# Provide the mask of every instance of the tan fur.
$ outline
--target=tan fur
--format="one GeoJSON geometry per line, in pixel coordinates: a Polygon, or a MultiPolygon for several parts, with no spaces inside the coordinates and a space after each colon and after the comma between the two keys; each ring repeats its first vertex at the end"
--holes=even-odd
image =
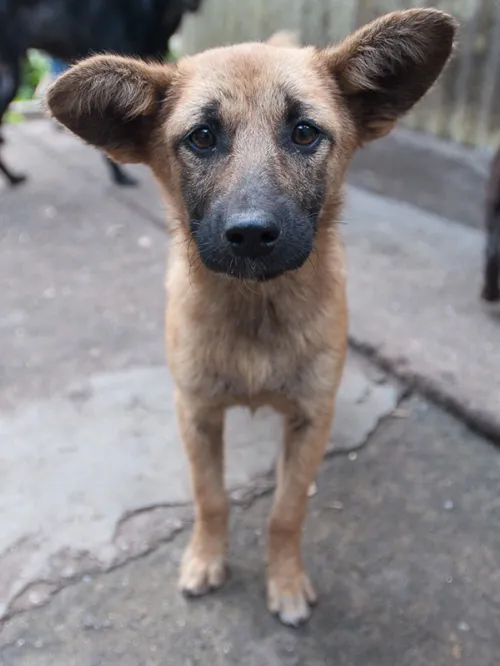
{"type": "Polygon", "coordinates": [[[284,415],[286,436],[277,471],[277,490],[269,525],[268,556],[268,606],[290,625],[306,620],[316,596],[302,565],[300,544],[308,490],[324,454],[345,358],[347,334],[344,251],[336,223],[340,214],[342,185],[347,165],[357,146],[384,133],[423,95],[440,73],[450,53],[456,26],[450,16],[434,10],[413,10],[389,15],[360,30],[340,45],[324,50],[297,47],[290,35],[278,34],[267,43],[246,44],[213,50],[181,60],[176,66],[151,65],[105,55],[85,61],[60,77],[49,92],[48,103],[53,115],[79,135],[119,160],[147,162],[163,190],[172,238],[168,263],[166,327],[167,357],[176,386],[176,406],[180,432],[190,461],[196,509],[195,529],[181,568],[180,587],[195,596],[221,584],[224,578],[228,507],[224,490],[222,427],[225,409],[233,405],[270,405],[284,415]],[[190,230],[189,206],[193,197],[219,197],[242,181],[247,174],[272,174],[283,195],[306,200],[312,182],[324,184],[313,249],[307,263],[267,283],[239,280],[212,272],[203,265],[190,230]],[[286,108],[287,95],[300,99],[313,119],[334,139],[320,146],[313,157],[303,162],[281,148],[275,136],[286,108]],[[196,122],[202,122],[205,105],[215,103],[232,138],[230,155],[207,165],[182,148],[180,140],[196,122]]]}

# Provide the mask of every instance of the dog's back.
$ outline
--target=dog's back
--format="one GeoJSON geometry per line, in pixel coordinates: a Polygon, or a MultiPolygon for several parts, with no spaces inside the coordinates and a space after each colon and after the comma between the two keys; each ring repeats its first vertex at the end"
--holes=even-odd
{"type": "Polygon", "coordinates": [[[38,48],[64,60],[72,61],[84,57],[92,52],[108,51],[128,55],[147,57],[162,57],[167,49],[167,40],[178,28],[183,14],[188,11],[197,11],[202,0],[137,0],[133,3],[125,3],[121,0],[99,0],[90,4],[77,0],[0,0],[0,58],[7,49],[21,55],[28,48],[38,48]]]}

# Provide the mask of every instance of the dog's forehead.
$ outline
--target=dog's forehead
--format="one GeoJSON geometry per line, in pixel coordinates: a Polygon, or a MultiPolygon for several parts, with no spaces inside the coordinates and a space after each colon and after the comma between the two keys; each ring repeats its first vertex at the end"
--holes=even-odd
{"type": "Polygon", "coordinates": [[[335,87],[321,67],[317,52],[310,48],[286,48],[254,43],[209,50],[181,61],[178,67],[178,78],[181,90],[171,121],[181,129],[188,123],[202,121],[204,110],[217,106],[223,118],[235,123],[247,116],[250,110],[257,109],[270,121],[282,115],[287,104],[296,102],[318,122],[334,128],[337,120],[335,116],[335,87]]]}

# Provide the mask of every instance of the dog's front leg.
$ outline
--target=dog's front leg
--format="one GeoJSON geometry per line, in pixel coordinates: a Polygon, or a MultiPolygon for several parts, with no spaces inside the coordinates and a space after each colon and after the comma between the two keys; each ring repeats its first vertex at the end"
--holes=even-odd
{"type": "Polygon", "coordinates": [[[310,612],[310,605],[316,601],[315,591],[303,567],[301,553],[301,538],[303,522],[306,514],[308,489],[323,458],[333,416],[333,400],[321,410],[315,410],[316,416],[310,417],[306,412],[297,414],[286,421],[284,446],[278,463],[277,476],[277,486],[274,505],[270,516],[268,542],[268,607],[271,612],[277,614],[284,623],[295,626],[308,619],[310,612]]]}
{"type": "Polygon", "coordinates": [[[225,554],[227,538],[228,504],[224,488],[223,441],[223,428],[224,412],[221,408],[199,404],[178,393],[176,397],[176,409],[180,432],[189,459],[195,503],[195,525],[191,540],[182,560],[179,585],[182,592],[190,596],[199,596],[223,584],[225,573],[225,554]]]}

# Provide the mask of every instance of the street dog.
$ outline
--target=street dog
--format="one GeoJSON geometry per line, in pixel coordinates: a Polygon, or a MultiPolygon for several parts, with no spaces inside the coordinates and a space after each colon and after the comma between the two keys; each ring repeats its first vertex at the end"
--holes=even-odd
{"type": "Polygon", "coordinates": [[[277,466],[277,488],[268,526],[267,581],[268,608],[286,624],[297,625],[306,620],[317,595],[301,561],[301,537],[309,487],[322,460],[331,429],[335,400],[346,355],[347,317],[343,247],[338,228],[344,178],[349,161],[357,147],[386,134],[435,82],[451,54],[457,25],[452,17],[434,9],[416,9],[388,14],[353,33],[343,43],[324,49],[286,45],[282,36],[267,43],[251,43],[213,49],[181,60],[175,65],[155,65],[120,57],[98,56],[87,59],[60,77],[48,91],[47,104],[54,117],[72,131],[118,161],[147,163],[163,191],[171,237],[167,275],[166,354],[176,387],[175,401],[179,430],[189,458],[195,501],[195,527],[180,569],[180,589],[189,596],[201,595],[224,583],[229,503],[224,490],[223,421],[226,408],[239,404],[255,409],[268,404],[284,416],[285,438],[277,466]]]}

